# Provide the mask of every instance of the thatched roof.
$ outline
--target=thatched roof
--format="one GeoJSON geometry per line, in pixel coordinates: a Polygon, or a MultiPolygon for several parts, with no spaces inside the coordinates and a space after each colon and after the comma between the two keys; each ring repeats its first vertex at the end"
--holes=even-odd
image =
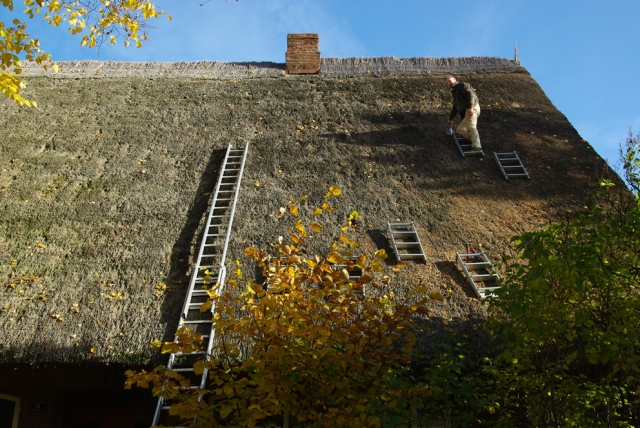
{"type": "MultiPolygon", "coordinates": [[[[429,263],[411,264],[393,278],[390,287],[367,292],[402,295],[418,283],[443,292],[447,298],[444,303],[434,302],[433,324],[473,334],[474,325],[486,315],[482,304],[475,299],[454,265],[454,255],[469,242],[486,250],[495,262],[511,250],[509,239],[514,235],[569,216],[579,210],[594,181],[609,168],[560,113],[528,73],[508,60],[477,59],[475,69],[472,61],[452,63],[444,70],[405,63],[387,60],[387,70],[363,68],[364,62],[384,64],[384,59],[333,60],[337,76],[288,77],[279,73],[256,77],[247,66],[241,79],[224,73],[212,78],[202,74],[145,75],[140,65],[136,76],[89,72],[71,75],[29,77],[28,93],[40,106],[36,109],[18,108],[8,100],[0,101],[0,301],[0,362],[99,360],[129,362],[159,361],[158,352],[148,347],[152,339],[172,339],[208,203],[226,147],[251,142],[227,263],[230,269],[236,259],[242,262],[245,277],[255,277],[255,267],[241,253],[250,243],[264,247],[288,230],[292,222],[275,215],[291,199],[309,194],[308,207],[317,206],[330,184],[343,188],[332,217],[321,218],[327,232],[312,241],[321,252],[346,214],[354,209],[361,213],[361,243],[366,250],[387,246],[386,221],[407,220],[417,223],[429,263]],[[451,97],[442,77],[450,71],[476,87],[482,106],[479,128],[485,152],[517,150],[533,179],[504,182],[492,158],[461,158],[445,133],[451,97]],[[172,291],[160,293],[159,284],[167,284],[172,291]]],[[[311,219],[311,212],[302,209],[302,217],[311,219]]]]}

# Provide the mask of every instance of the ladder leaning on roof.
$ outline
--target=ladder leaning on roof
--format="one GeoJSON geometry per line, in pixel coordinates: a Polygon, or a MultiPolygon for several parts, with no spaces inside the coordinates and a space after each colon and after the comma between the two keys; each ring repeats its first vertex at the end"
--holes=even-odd
{"type": "MultiPolygon", "coordinates": [[[[248,142],[243,148],[235,149],[229,144],[222,165],[208,215],[198,256],[193,270],[179,322],[178,328],[189,326],[197,332],[201,332],[207,344],[206,350],[189,354],[187,356],[207,359],[212,349],[215,332],[212,328],[211,318],[216,306],[212,306],[211,312],[200,313],[200,306],[208,300],[208,296],[203,286],[218,283],[223,287],[226,274],[226,270],[224,264],[242,177],[248,151],[248,142]]],[[[171,353],[167,364],[167,368],[176,370],[185,376],[189,375],[196,376],[192,366],[175,368],[177,357],[183,355],[171,353]]],[[[152,425],[158,425],[162,410],[168,410],[170,406],[160,397],[157,404],[152,425]]],[[[192,386],[193,389],[205,387],[208,373],[206,367],[201,375],[199,384],[192,386]]]]}

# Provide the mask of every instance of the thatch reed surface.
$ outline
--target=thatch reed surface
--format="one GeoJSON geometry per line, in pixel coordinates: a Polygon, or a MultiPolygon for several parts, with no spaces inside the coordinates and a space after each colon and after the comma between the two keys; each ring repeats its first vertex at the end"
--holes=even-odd
{"type": "Polygon", "coordinates": [[[341,186],[344,195],[334,201],[335,212],[318,217],[326,232],[311,239],[314,251],[323,252],[350,210],[361,212],[359,240],[367,252],[379,247],[391,252],[385,230],[387,221],[416,221],[429,263],[412,264],[392,277],[390,286],[367,290],[370,296],[395,293],[399,300],[419,283],[446,295],[445,302],[433,302],[429,322],[436,335],[451,332],[484,341],[476,326],[486,315],[483,305],[475,300],[453,261],[468,241],[484,248],[495,262],[511,251],[509,240],[514,235],[575,213],[606,163],[579,136],[526,71],[459,74],[476,87],[483,107],[479,127],[486,153],[517,149],[533,179],[505,182],[492,159],[460,158],[445,133],[451,97],[440,74],[339,78],[317,76],[219,80],[183,77],[170,78],[120,77],[90,79],[30,77],[27,95],[38,102],[38,109],[19,108],[7,100],[0,101],[0,312],[0,362],[65,361],[163,362],[157,351],[147,346],[152,339],[169,340],[174,332],[204,218],[225,147],[251,142],[227,263],[230,272],[240,260],[245,279],[256,276],[255,267],[242,253],[250,243],[264,248],[292,227],[290,217],[277,218],[278,209],[294,198],[309,194],[300,215],[307,223],[329,185],[341,186]],[[172,289],[156,297],[160,283],[172,289]]]}
{"type": "MultiPolygon", "coordinates": [[[[242,62],[238,63],[213,61],[185,62],[178,63],[156,62],[79,61],[60,61],[58,73],[54,73],[52,68],[45,70],[39,65],[34,63],[26,63],[24,69],[28,76],[46,76],[60,78],[89,77],[149,77],[178,78],[187,77],[207,79],[236,79],[243,78],[276,77],[284,75],[284,64],[269,62],[242,62]]],[[[452,58],[412,58],[378,57],[376,58],[322,58],[321,76],[330,77],[340,77],[364,75],[417,74],[433,72],[465,73],[487,71],[511,71],[520,69],[519,65],[510,60],[488,57],[452,58]]]]}

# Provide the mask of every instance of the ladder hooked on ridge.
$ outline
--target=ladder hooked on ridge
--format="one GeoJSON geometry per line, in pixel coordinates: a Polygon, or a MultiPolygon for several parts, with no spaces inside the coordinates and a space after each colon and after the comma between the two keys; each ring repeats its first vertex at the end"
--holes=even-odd
{"type": "MultiPolygon", "coordinates": [[[[229,143],[220,171],[218,180],[211,203],[197,259],[192,272],[179,322],[178,328],[188,326],[204,337],[206,345],[205,350],[186,355],[180,354],[170,354],[167,368],[176,370],[186,377],[192,378],[193,388],[205,388],[208,372],[206,367],[201,375],[196,375],[192,366],[197,358],[207,359],[212,349],[215,332],[212,327],[211,319],[215,309],[214,304],[209,312],[201,313],[200,308],[208,299],[207,288],[219,282],[221,291],[225,281],[226,271],[224,264],[245,164],[248,151],[248,141],[243,148],[235,149],[229,143]],[[177,362],[176,357],[185,357],[179,359],[184,361],[177,362]],[[193,382],[199,378],[199,383],[193,382]]],[[[162,411],[168,410],[170,406],[160,397],[157,404],[152,425],[158,425],[162,411]]]]}
{"type": "Polygon", "coordinates": [[[476,149],[471,147],[471,141],[458,134],[450,127],[447,132],[448,135],[451,135],[460,153],[462,158],[464,158],[467,156],[479,156],[483,157],[485,155],[482,149],[476,149]]]}
{"type": "Polygon", "coordinates": [[[457,253],[457,260],[458,264],[462,270],[477,297],[481,299],[491,295],[493,290],[500,288],[495,286],[480,286],[478,282],[485,284],[500,279],[499,275],[494,272],[493,267],[486,254],[483,252],[470,252],[466,254],[457,253]]]}
{"type": "Polygon", "coordinates": [[[504,152],[500,153],[494,152],[494,157],[505,179],[508,180],[511,178],[525,178],[530,179],[529,175],[521,161],[517,153],[514,151],[512,152],[504,152]]]}
{"type": "Polygon", "coordinates": [[[426,255],[425,255],[414,222],[406,223],[394,223],[388,222],[388,230],[393,250],[394,250],[398,262],[405,260],[413,260],[418,259],[423,260],[426,264],[426,255]]]}

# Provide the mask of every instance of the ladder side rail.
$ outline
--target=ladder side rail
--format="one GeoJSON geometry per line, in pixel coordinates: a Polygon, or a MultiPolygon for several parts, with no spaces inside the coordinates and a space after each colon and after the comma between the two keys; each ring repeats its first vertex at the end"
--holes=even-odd
{"type": "Polygon", "coordinates": [[[494,152],[494,157],[505,180],[509,180],[509,179],[504,169],[500,160],[499,155],[497,152],[494,152]]]}
{"type": "MultiPolygon", "coordinates": [[[[215,337],[216,332],[215,328],[212,328],[209,336],[205,354],[204,361],[209,361],[212,348],[215,337]]],[[[226,268],[223,264],[218,275],[218,282],[220,286],[219,292],[221,293],[224,289],[224,284],[226,280],[226,268]]],[[[206,385],[206,381],[208,376],[208,369],[205,367],[201,376],[200,389],[204,389],[206,385]]],[[[216,306],[214,301],[210,310],[212,316],[215,314],[216,306]]],[[[198,400],[201,401],[203,396],[201,395],[198,400]]]]}
{"type": "Polygon", "coordinates": [[[232,227],[233,220],[235,213],[239,192],[246,161],[248,150],[249,143],[246,141],[241,164],[239,170],[237,182],[228,222],[224,245],[220,262],[220,266],[224,266],[226,256],[232,227]]]}
{"type": "Polygon", "coordinates": [[[452,134],[455,143],[460,153],[462,158],[465,158],[465,155],[463,150],[457,137],[455,131],[453,135],[452,134]]]}
{"type": "Polygon", "coordinates": [[[420,240],[417,228],[414,222],[411,222],[415,235],[417,244],[418,244],[424,262],[426,263],[426,255],[424,252],[424,250],[420,240]]]}
{"type": "Polygon", "coordinates": [[[466,266],[465,262],[461,258],[459,253],[457,253],[458,261],[467,279],[478,298],[482,298],[478,289],[478,288],[472,278],[470,273],[466,267],[466,266]]]}
{"type": "Polygon", "coordinates": [[[394,234],[390,222],[387,222],[388,226],[388,230],[392,246],[396,256],[397,262],[401,261],[400,255],[396,244],[394,234]]]}
{"type": "Polygon", "coordinates": [[[515,150],[514,152],[513,152],[516,157],[520,163],[520,164],[522,167],[523,171],[527,178],[527,179],[531,179],[530,178],[529,174],[524,166],[524,165],[519,157],[519,156],[515,150]]]}

